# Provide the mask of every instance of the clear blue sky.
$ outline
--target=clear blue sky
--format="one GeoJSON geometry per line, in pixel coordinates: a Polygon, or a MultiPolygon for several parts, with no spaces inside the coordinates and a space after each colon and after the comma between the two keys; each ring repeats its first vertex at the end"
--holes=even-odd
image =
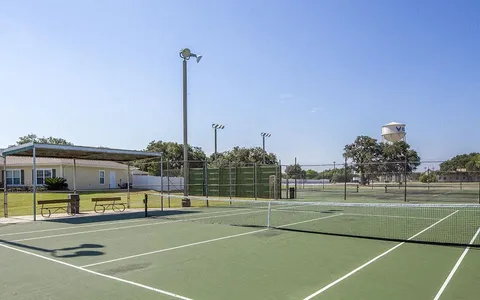
{"type": "Polygon", "coordinates": [[[122,1],[112,0],[50,1],[0,0],[0,119],[2,124],[0,148],[14,143],[19,136],[34,133],[40,136],[62,137],[80,145],[143,149],[151,140],[182,141],[182,85],[180,48],[187,47],[205,56],[199,64],[189,62],[189,142],[211,154],[213,150],[212,122],[224,124],[226,128],[219,133],[219,152],[235,146],[261,146],[261,131],[273,133],[267,141],[267,150],[275,152],[284,163],[292,163],[295,156],[304,164],[340,161],[343,147],[358,135],[369,135],[379,139],[383,124],[393,121],[407,123],[407,140],[423,159],[446,159],[456,154],[480,150],[480,1],[367,1],[319,0],[165,1],[122,1]]]}

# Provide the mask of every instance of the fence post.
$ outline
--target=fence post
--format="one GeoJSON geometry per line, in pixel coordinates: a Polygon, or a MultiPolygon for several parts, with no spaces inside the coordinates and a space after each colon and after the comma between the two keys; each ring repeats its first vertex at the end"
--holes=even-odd
{"type": "Polygon", "coordinates": [[[254,197],[256,201],[257,199],[257,165],[255,162],[254,164],[253,170],[254,172],[253,176],[254,180],[254,197]]]}
{"type": "Polygon", "coordinates": [[[407,202],[407,170],[408,166],[407,157],[405,157],[404,174],[404,202],[407,202]]]}
{"type": "Polygon", "coordinates": [[[345,158],[344,169],[344,177],[345,175],[344,180],[344,200],[348,199],[347,198],[347,181],[348,177],[347,170],[347,158],[345,158]]]}
{"type": "Polygon", "coordinates": [[[168,192],[167,190],[168,205],[169,209],[171,207],[170,204],[170,175],[169,170],[170,162],[168,159],[167,164],[167,188],[168,192]]]}
{"type": "Polygon", "coordinates": [[[208,168],[207,161],[205,161],[204,164],[204,183],[206,198],[206,206],[209,207],[209,203],[208,199],[209,195],[208,184],[208,168]]]}
{"type": "MultiPolygon", "coordinates": [[[[232,169],[230,161],[229,164],[229,198],[232,199],[232,169]]],[[[232,204],[230,200],[230,205],[232,204]]]]}
{"type": "MultiPolygon", "coordinates": [[[[278,199],[278,174],[279,174],[278,170],[279,166],[277,165],[275,166],[275,170],[274,187],[274,199],[278,199]]],[[[281,180],[280,182],[280,189],[281,187],[281,180]]],[[[279,190],[281,191],[281,189],[279,190]]],[[[281,196],[281,192],[280,193],[281,196]]]]}
{"type": "Polygon", "coordinates": [[[430,173],[430,169],[428,166],[427,173],[427,189],[430,190],[430,175],[429,177],[430,173]]]}
{"type": "Polygon", "coordinates": [[[163,211],[163,206],[164,200],[163,195],[164,189],[163,182],[164,178],[163,167],[163,154],[161,157],[160,165],[161,171],[160,169],[161,183],[161,211],[163,211]]]}
{"type": "Polygon", "coordinates": [[[232,199],[232,176],[231,163],[229,163],[229,198],[232,199]]]}
{"type": "MultiPolygon", "coordinates": [[[[294,183],[294,197],[296,200],[297,196],[297,180],[298,174],[295,174],[294,183]]],[[[297,163],[297,159],[295,156],[295,162],[294,167],[296,171],[297,163]]]]}
{"type": "Polygon", "coordinates": [[[286,199],[290,199],[289,183],[289,179],[290,179],[288,174],[286,172],[286,181],[287,179],[286,184],[286,199]]]}

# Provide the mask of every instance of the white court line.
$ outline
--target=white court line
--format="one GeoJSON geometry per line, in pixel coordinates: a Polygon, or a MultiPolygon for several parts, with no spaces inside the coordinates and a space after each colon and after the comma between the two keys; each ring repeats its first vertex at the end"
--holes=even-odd
{"type": "MultiPolygon", "coordinates": [[[[438,218],[418,217],[401,216],[397,215],[392,215],[372,214],[351,213],[346,213],[344,212],[341,214],[346,215],[366,216],[379,217],[394,218],[415,219],[436,220],[438,220],[438,218]]],[[[296,210],[298,209],[291,210],[279,208],[275,208],[271,210],[273,211],[290,212],[297,213],[295,212],[309,213],[316,214],[323,213],[318,211],[300,210],[296,210]]]]}
{"type": "MultiPolygon", "coordinates": [[[[101,226],[121,224],[130,223],[141,222],[146,220],[148,218],[142,218],[138,219],[118,221],[109,221],[101,222],[93,224],[85,225],[73,225],[66,227],[55,228],[38,230],[18,232],[10,233],[0,234],[0,237],[19,235],[27,234],[31,234],[45,232],[65,230],[72,229],[92,227],[101,226]]],[[[212,214],[223,213],[232,211],[245,210],[243,209],[237,209],[233,210],[222,211],[212,212],[202,212],[202,214],[212,214]]],[[[197,210],[184,210],[187,211],[191,211],[195,212],[197,210]]]]}
{"type": "Polygon", "coordinates": [[[365,216],[379,217],[394,218],[398,218],[411,219],[430,220],[437,220],[438,218],[419,217],[400,216],[396,215],[390,215],[366,214],[348,213],[344,213],[344,215],[348,215],[365,216]]]}
{"type": "Polygon", "coordinates": [[[66,266],[82,271],[95,275],[107,278],[113,280],[128,284],[145,289],[166,295],[179,299],[186,300],[194,300],[189,298],[176,294],[163,290],[131,281],[112,276],[104,274],[90,270],[77,266],[64,262],[47,257],[37,254],[20,249],[6,245],[0,242],[0,246],[5,248],[23,253],[29,255],[66,266]]]}
{"type": "MultiPolygon", "coordinates": [[[[255,210],[257,211],[249,211],[241,213],[228,214],[222,215],[210,216],[197,218],[185,219],[181,219],[172,221],[156,222],[151,223],[134,225],[119,227],[108,228],[95,230],[83,231],[54,235],[37,237],[27,238],[11,241],[14,242],[21,242],[35,240],[53,238],[59,237],[76,235],[83,234],[101,232],[118,230],[122,229],[133,228],[149,226],[153,226],[181,222],[185,222],[213,218],[233,216],[239,215],[246,214],[265,212],[266,211],[261,211],[255,210]]],[[[231,211],[239,211],[237,209],[231,211]]]]}
{"type": "Polygon", "coordinates": [[[68,227],[53,228],[47,229],[28,231],[9,233],[4,234],[0,234],[0,237],[19,235],[28,234],[32,234],[36,233],[47,232],[65,230],[81,228],[100,226],[129,223],[134,222],[141,222],[141,220],[145,220],[144,218],[140,220],[138,219],[134,220],[116,221],[98,223],[94,224],[84,225],[77,225],[79,226],[72,225],[68,227]]]}
{"type": "MultiPolygon", "coordinates": [[[[124,257],[119,258],[101,262],[89,264],[87,265],[83,265],[82,268],[86,268],[118,261],[135,258],[143,256],[155,254],[188,247],[209,243],[223,240],[242,236],[256,233],[264,231],[269,230],[267,227],[266,229],[262,229],[248,232],[244,233],[226,236],[202,241],[163,249],[153,251],[124,257]]],[[[319,220],[324,219],[340,216],[342,214],[337,214],[335,215],[331,215],[329,216],[306,220],[298,222],[278,226],[275,228],[281,228],[300,224],[319,220]]]]}
{"type": "MultiPolygon", "coordinates": [[[[369,261],[345,275],[336,280],[319,290],[303,299],[304,300],[309,300],[313,298],[327,290],[333,286],[346,279],[369,265],[384,256],[391,252],[406,243],[402,242],[393,247],[379,255],[375,257],[369,261]]],[[[456,210],[456,211],[443,218],[426,228],[407,239],[407,241],[411,240],[417,236],[428,230],[448,218],[457,213],[460,210],[456,210]]]]}
{"type": "MultiPolygon", "coordinates": [[[[468,252],[470,248],[470,246],[468,246],[464,251],[449,274],[445,281],[438,292],[434,299],[434,300],[438,300],[442,294],[452,278],[458,268],[466,255],[468,252]]],[[[470,245],[472,245],[480,233],[480,227],[479,227],[469,244],[470,245]]]]}

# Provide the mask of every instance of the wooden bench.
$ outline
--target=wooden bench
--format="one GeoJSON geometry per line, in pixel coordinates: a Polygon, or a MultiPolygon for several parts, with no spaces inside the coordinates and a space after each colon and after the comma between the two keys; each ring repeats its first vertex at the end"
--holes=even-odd
{"type": "Polygon", "coordinates": [[[50,218],[51,214],[61,210],[61,211],[65,211],[67,214],[71,215],[75,215],[76,211],[74,204],[75,201],[72,199],[55,199],[53,200],[39,200],[37,201],[38,205],[41,205],[41,215],[46,218],[50,218]],[[48,212],[48,215],[45,215],[46,212],[48,212]],[[71,210],[69,210],[69,207],[71,207],[71,210]],[[60,205],[63,204],[65,205],[60,205]],[[55,206],[50,206],[53,205],[55,206]]]}
{"type": "Polygon", "coordinates": [[[125,204],[118,201],[121,201],[121,197],[104,197],[102,198],[92,198],[92,202],[96,203],[95,204],[94,209],[95,212],[100,213],[104,213],[107,208],[111,207],[113,211],[118,211],[123,212],[125,209],[125,204]],[[99,209],[97,212],[97,207],[101,207],[102,208],[101,212],[99,209]]]}

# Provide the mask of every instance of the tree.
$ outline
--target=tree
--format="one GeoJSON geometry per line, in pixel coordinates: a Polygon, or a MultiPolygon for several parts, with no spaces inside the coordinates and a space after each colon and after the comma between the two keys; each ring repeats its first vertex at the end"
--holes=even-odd
{"type": "Polygon", "coordinates": [[[31,142],[38,143],[46,144],[67,145],[73,145],[73,143],[69,142],[66,140],[62,138],[56,138],[51,136],[49,137],[40,137],[40,138],[35,134],[27,134],[29,135],[19,137],[17,142],[15,143],[18,145],[26,144],[31,142]]]}
{"type": "Polygon", "coordinates": [[[287,178],[292,179],[301,179],[304,172],[299,164],[294,164],[296,165],[290,165],[286,167],[285,172],[287,176],[287,178]]]}
{"type": "Polygon", "coordinates": [[[361,184],[365,184],[367,180],[376,179],[381,173],[386,174],[393,174],[396,180],[400,180],[405,172],[412,173],[420,164],[420,158],[418,154],[415,150],[411,149],[409,144],[404,141],[400,141],[393,143],[379,143],[376,139],[366,136],[358,136],[353,143],[345,146],[344,151],[344,157],[349,158],[354,162],[353,169],[360,174],[361,184]]]}
{"type": "MultiPolygon", "coordinates": [[[[181,174],[183,169],[183,145],[175,142],[170,142],[156,141],[154,140],[149,143],[144,151],[162,152],[164,164],[168,163],[168,167],[168,169],[174,172],[169,175],[175,174],[177,176],[181,174]]],[[[200,147],[193,147],[189,145],[187,149],[188,153],[189,167],[202,167],[206,159],[206,155],[200,147]]],[[[157,158],[156,161],[138,162],[134,163],[134,165],[144,171],[146,171],[153,175],[160,176],[160,163],[157,158]]],[[[166,164],[163,169],[167,169],[166,164]]]]}
{"type": "Polygon", "coordinates": [[[474,152],[473,153],[457,155],[454,157],[440,164],[440,172],[454,172],[458,169],[466,169],[470,171],[480,170],[480,153],[474,152]]]}
{"type": "Polygon", "coordinates": [[[338,168],[331,171],[333,171],[332,174],[333,174],[331,180],[333,182],[346,182],[344,181],[351,182],[353,179],[353,175],[352,168],[348,166],[347,165],[346,171],[345,173],[345,168],[338,168]]]}
{"type": "Polygon", "coordinates": [[[477,154],[477,155],[473,157],[466,163],[466,167],[467,171],[471,171],[476,172],[480,171],[480,154],[477,154]]]}
{"type": "Polygon", "coordinates": [[[344,157],[351,159],[354,163],[354,170],[360,173],[361,184],[366,184],[368,179],[375,173],[377,172],[379,167],[378,163],[382,160],[382,150],[380,145],[376,139],[366,136],[358,136],[355,141],[351,144],[346,145],[344,149],[344,157]]]}
{"type": "MultiPolygon", "coordinates": [[[[404,173],[406,168],[406,173],[412,173],[420,164],[420,158],[418,154],[415,150],[410,149],[410,145],[404,141],[400,141],[393,143],[381,143],[382,155],[382,161],[385,163],[382,166],[381,171],[395,174],[399,175],[404,173]]],[[[398,180],[402,176],[397,176],[398,180]]]]}
{"type": "Polygon", "coordinates": [[[217,157],[211,156],[210,159],[213,165],[218,166],[231,164],[233,166],[243,166],[257,164],[263,164],[263,159],[265,154],[265,164],[277,164],[277,158],[275,154],[271,153],[264,152],[262,148],[258,147],[248,148],[236,146],[232,150],[226,151],[222,153],[217,153],[217,157]]]}
{"type": "Polygon", "coordinates": [[[320,174],[316,171],[311,169],[309,169],[305,171],[306,179],[317,179],[319,175],[320,174]]]}
{"type": "Polygon", "coordinates": [[[437,181],[437,177],[436,177],[435,173],[425,173],[421,175],[419,179],[421,183],[428,183],[435,182],[437,181]]]}

